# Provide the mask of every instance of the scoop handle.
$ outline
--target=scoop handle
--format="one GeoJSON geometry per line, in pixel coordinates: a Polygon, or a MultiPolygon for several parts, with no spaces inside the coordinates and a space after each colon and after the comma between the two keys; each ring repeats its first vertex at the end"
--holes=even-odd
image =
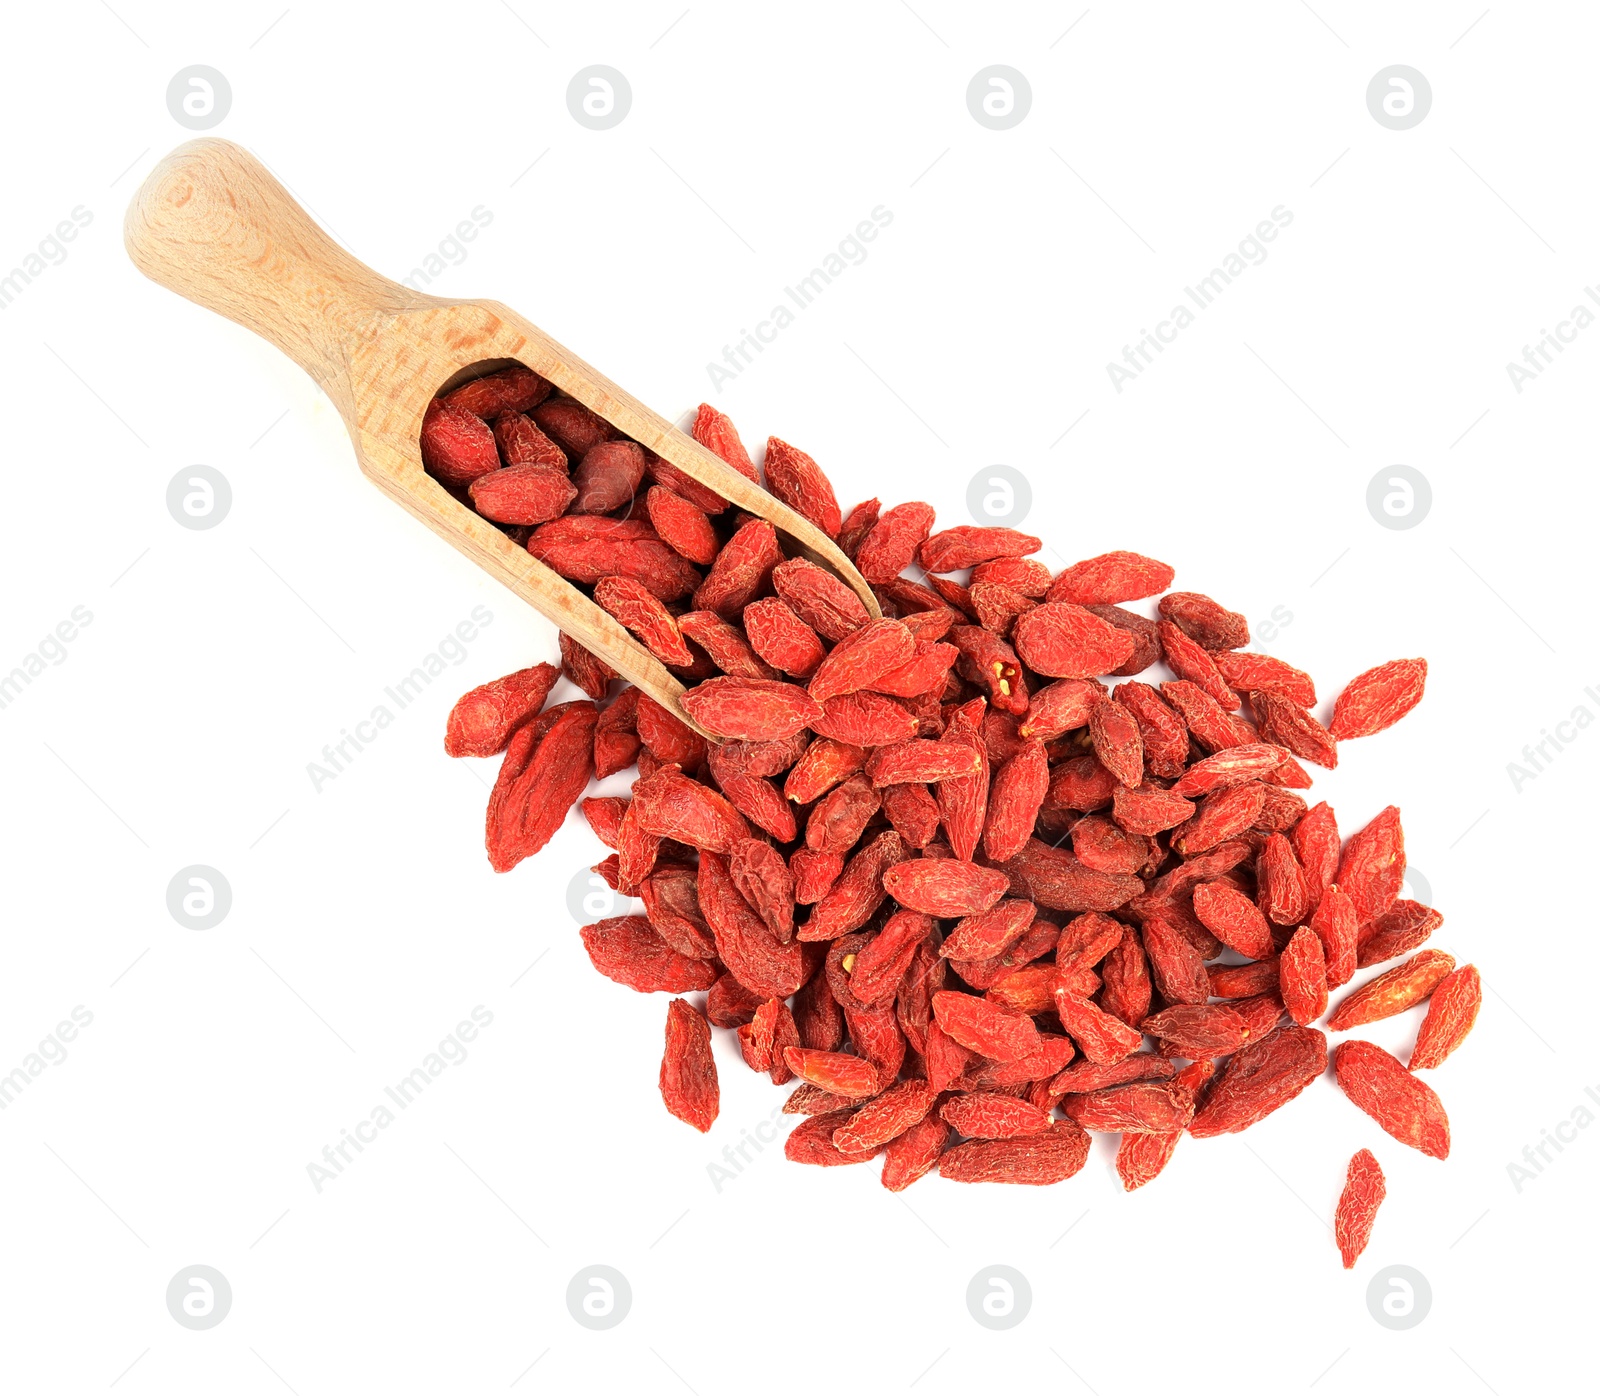
{"type": "Polygon", "coordinates": [[[177,147],[154,168],[131,201],[124,223],[124,244],[137,267],[155,282],[261,335],[282,350],[327,390],[346,372],[350,351],[377,318],[439,302],[379,275],[332,241],[260,161],[237,145],[222,139],[202,138],[177,147]]]}

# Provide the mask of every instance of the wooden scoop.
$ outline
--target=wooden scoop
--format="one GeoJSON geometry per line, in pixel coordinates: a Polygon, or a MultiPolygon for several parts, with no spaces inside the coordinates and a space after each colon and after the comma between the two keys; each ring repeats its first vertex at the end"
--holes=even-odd
{"type": "Polygon", "coordinates": [[[678,703],[684,688],[652,654],[592,600],[451,495],[423,470],[418,438],[424,411],[435,394],[516,362],[530,368],[648,449],[742,509],[771,523],[795,550],[844,579],[874,618],[881,614],[870,588],[827,535],[511,310],[496,302],[450,300],[415,292],[374,272],[335,244],[255,158],[236,144],[202,138],[180,146],[162,160],[139,188],[125,216],[125,246],[137,267],[154,281],[264,336],[309,373],[332,400],[348,427],[362,471],[389,495],[565,632],[704,736],[678,703]]]}

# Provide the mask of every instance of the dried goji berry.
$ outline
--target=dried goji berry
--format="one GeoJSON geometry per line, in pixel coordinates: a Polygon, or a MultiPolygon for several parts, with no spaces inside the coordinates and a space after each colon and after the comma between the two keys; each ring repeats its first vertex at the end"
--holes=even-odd
{"type": "Polygon", "coordinates": [[[493,434],[502,458],[509,467],[536,465],[552,467],[564,473],[568,471],[568,460],[565,452],[536,426],[525,414],[509,411],[493,421],[493,434]]]}
{"type": "Polygon", "coordinates": [[[918,639],[913,659],[881,674],[866,685],[872,691],[898,697],[912,698],[942,690],[947,681],[951,668],[960,654],[955,645],[918,639]]]}
{"type": "Polygon", "coordinates": [[[845,515],[836,540],[842,552],[854,561],[861,545],[880,518],[881,501],[875,497],[855,506],[845,515]]]}
{"type": "Polygon", "coordinates": [[[698,408],[691,432],[696,440],[754,483],[759,483],[759,476],[732,422],[727,416],[708,404],[702,403],[698,408]]]}
{"type": "Polygon", "coordinates": [[[799,686],[775,680],[716,677],[685,691],[679,699],[685,711],[700,725],[717,736],[752,741],[771,741],[791,736],[820,721],[823,711],[809,694],[799,686]]]}
{"type": "Polygon", "coordinates": [[[730,877],[746,901],[768,926],[781,943],[793,938],[795,905],[793,876],[780,853],[769,844],[757,839],[745,839],[736,844],[729,858],[728,868],[730,877]]]}
{"type": "MultiPolygon", "coordinates": [[[[563,631],[558,636],[561,659],[561,672],[590,698],[598,702],[607,696],[610,682],[618,676],[613,669],[563,631]]],[[[618,698],[619,703],[628,693],[638,691],[630,689],[618,698]]],[[[632,764],[632,756],[623,765],[632,764]]]]}
{"type": "Polygon", "coordinates": [[[1035,559],[1024,557],[1009,557],[990,560],[979,564],[973,568],[971,580],[975,584],[986,582],[998,583],[1027,598],[1037,600],[1044,597],[1051,584],[1051,576],[1047,567],[1035,559]]]}
{"type": "Polygon", "coordinates": [[[1335,1237],[1345,1269],[1351,1269],[1368,1244],[1377,1212],[1386,1195],[1385,1178],[1376,1158],[1369,1150],[1363,1149],[1356,1152],[1349,1161],[1345,1184],[1338,1202],[1335,1218],[1335,1237]]]}
{"type": "Polygon", "coordinates": [[[501,464],[492,430],[484,421],[466,409],[434,398],[425,411],[420,438],[421,456],[428,472],[449,486],[465,488],[474,480],[500,468],[501,464]]]}
{"type": "Polygon", "coordinates": [[[1373,734],[1392,726],[1422,699],[1427,673],[1426,659],[1390,661],[1358,676],[1350,682],[1336,700],[1329,731],[1335,740],[1344,740],[1373,734]]]}
{"type": "Polygon", "coordinates": [[[1074,564],[1057,575],[1050,588],[1049,599],[1082,605],[1111,604],[1148,597],[1166,590],[1173,580],[1174,568],[1134,552],[1114,551],[1074,564]]]}
{"type": "Polygon", "coordinates": [[[662,762],[674,764],[688,771],[697,769],[706,756],[707,747],[704,739],[674,714],[642,692],[635,704],[635,726],[645,747],[662,762]]]}
{"type": "Polygon", "coordinates": [[[909,739],[917,734],[918,724],[916,717],[893,698],[867,691],[844,693],[822,704],[822,715],[808,724],[814,733],[846,744],[867,748],[888,745],[909,739]]]}
{"type": "Polygon", "coordinates": [[[1086,866],[1070,851],[1047,845],[1031,837],[1020,853],[1006,863],[1004,869],[1020,895],[1027,895],[1039,905],[1062,911],[1112,911],[1128,902],[1143,889],[1143,882],[1133,875],[1098,872],[1086,866]]]}
{"type": "Polygon", "coordinates": [[[901,1191],[936,1167],[948,1139],[949,1127],[940,1116],[930,1114],[890,1141],[885,1150],[885,1158],[881,1179],[882,1185],[891,1191],[901,1191]]]}
{"type": "Polygon", "coordinates": [[[1207,973],[1213,997],[1223,999],[1241,999],[1276,990],[1279,981],[1276,956],[1269,959],[1238,965],[1221,966],[1208,964],[1207,973]]]}
{"type": "Polygon", "coordinates": [[[1185,679],[1163,682],[1160,686],[1160,695],[1179,715],[1188,732],[1204,750],[1213,752],[1253,742],[1258,738],[1254,729],[1229,712],[1198,684],[1185,679]]]}
{"type": "Polygon", "coordinates": [[[1295,1098],[1327,1069],[1327,1042],[1322,1032],[1306,1027],[1282,1027],[1248,1044],[1230,1057],[1188,1128],[1197,1139],[1244,1130],[1295,1098]]]}
{"type": "Polygon", "coordinates": [[[873,750],[866,761],[865,774],[873,786],[882,787],[909,783],[931,784],[947,779],[978,774],[983,766],[983,753],[960,744],[915,738],[873,750]]]}
{"type": "Polygon", "coordinates": [[[1171,1045],[1189,1058],[1214,1057],[1232,1053],[1244,1045],[1249,1035],[1246,1021],[1234,1009],[1221,1004],[1172,1005],[1140,1023],[1142,1031],[1171,1045]]]}
{"type": "Polygon", "coordinates": [[[1210,652],[1193,640],[1180,628],[1165,619],[1158,624],[1164,660],[1181,681],[1192,683],[1226,711],[1239,707],[1239,699],[1220,674],[1210,652]]]}
{"type": "Polygon", "coordinates": [[[553,390],[550,383],[522,365],[513,366],[472,379],[446,394],[443,400],[449,406],[464,410],[491,422],[507,413],[526,413],[546,399],[553,390]]]}
{"type": "Polygon", "coordinates": [[[1290,839],[1296,855],[1314,888],[1325,890],[1333,883],[1338,867],[1340,852],[1340,839],[1334,812],[1325,801],[1306,811],[1290,832],[1290,839]]]}
{"type": "Polygon", "coordinates": [[[817,633],[796,615],[788,604],[776,597],[765,597],[751,603],[744,608],[743,621],[751,647],[768,665],[798,678],[809,678],[827,653],[817,633]]]}
{"type": "Polygon", "coordinates": [[[1170,621],[1208,650],[1214,652],[1238,649],[1249,643],[1250,631],[1247,619],[1239,613],[1226,610],[1208,596],[1192,592],[1174,592],[1163,596],[1158,606],[1159,613],[1164,620],[1170,621]]]}
{"type": "Polygon", "coordinates": [[[1315,686],[1309,675],[1272,656],[1243,652],[1213,652],[1213,662],[1226,683],[1237,693],[1257,691],[1274,693],[1300,708],[1314,707],[1317,701],[1315,686]]]}
{"type": "Polygon", "coordinates": [[[1195,1112],[1194,1094],[1176,1087],[1173,1083],[1143,1081],[1064,1097],[1062,1110],[1083,1128],[1094,1132],[1159,1133],[1182,1130],[1188,1126],[1195,1112]]]}
{"type": "Polygon", "coordinates": [[[667,664],[688,664],[693,659],[673,616],[649,590],[631,578],[606,576],[599,579],[594,587],[594,598],[598,604],[634,634],[658,659],[667,664]]]}
{"type": "Polygon", "coordinates": [[[1039,1034],[1031,1018],[965,994],[946,991],[933,995],[933,1008],[939,1027],[964,1048],[997,1061],[1013,1061],[1030,1055],[1041,1049],[1039,1034]]]}
{"type": "Polygon", "coordinates": [[[1041,743],[1030,741],[1003,763],[995,774],[984,821],[983,846],[986,856],[995,863],[1005,863],[1019,854],[1031,836],[1037,814],[1048,792],[1050,776],[1047,756],[1041,743]]]}
{"type": "Polygon", "coordinates": [[[452,709],[447,721],[445,749],[449,756],[491,756],[504,750],[513,730],[539,711],[560,673],[552,664],[541,663],[479,686],[461,697],[452,709]]]}
{"type": "Polygon", "coordinates": [[[1349,1098],[1395,1139],[1440,1160],[1448,1156],[1450,1145],[1449,1122],[1444,1108],[1434,1091],[1386,1051],[1369,1042],[1354,1040],[1341,1043],[1332,1054],[1337,1083],[1349,1098]]]}
{"type": "Polygon", "coordinates": [[[1304,870],[1300,865],[1287,838],[1282,833],[1271,833],[1264,841],[1256,866],[1258,889],[1258,904],[1269,920],[1280,926],[1292,926],[1302,922],[1313,908],[1314,895],[1304,870]]]}
{"type": "Polygon", "coordinates": [[[1077,605],[1064,602],[1047,602],[1020,616],[1013,630],[1013,641],[1022,660],[1037,673],[1056,678],[1086,678],[1109,672],[1126,660],[1135,646],[1133,637],[1077,605]]]}
{"type": "Polygon", "coordinates": [[[1002,638],[1009,636],[1017,617],[1031,609],[1036,603],[1000,583],[975,580],[968,590],[968,597],[979,624],[1002,638]]]}
{"type": "Polygon", "coordinates": [[[593,770],[593,736],[598,714],[593,702],[576,702],[549,709],[518,729],[509,743],[486,813],[486,847],[491,865],[498,872],[508,871],[522,860],[538,852],[551,839],[585,789],[593,770]]]}
{"type": "Polygon", "coordinates": [[[801,905],[813,905],[824,897],[841,874],[844,864],[843,854],[819,852],[802,846],[789,856],[789,866],[794,877],[796,902],[801,905]]]}
{"type": "Polygon", "coordinates": [[[580,459],[591,449],[620,435],[604,419],[584,405],[571,398],[557,396],[548,398],[531,410],[532,417],[541,430],[554,441],[573,459],[580,459]]]}
{"type": "Polygon", "coordinates": [[[1050,1128],[1051,1116],[1048,1112],[1010,1095],[988,1092],[972,1092],[954,1096],[942,1106],[940,1112],[945,1121],[964,1137],[984,1139],[1005,1139],[1044,1132],[1050,1128]]]}
{"type": "Polygon", "coordinates": [[[709,989],[718,977],[710,961],[686,956],[670,948],[644,916],[626,916],[606,919],[582,928],[580,934],[594,968],[615,981],[640,992],[664,992],[681,993],[709,989]]]}
{"type": "Polygon", "coordinates": [[[594,516],[567,515],[538,526],[527,541],[528,551],[566,579],[590,586],[605,575],[628,576],[648,587],[661,601],[672,602],[692,592],[700,582],[699,572],[684,558],[659,540],[647,523],[594,516]]]}
{"type": "Polygon", "coordinates": [[[1313,716],[1288,699],[1275,692],[1252,691],[1249,696],[1262,738],[1285,748],[1294,755],[1330,769],[1337,766],[1337,753],[1334,739],[1313,716]]]}
{"type": "Polygon", "coordinates": [[[1325,959],[1321,941],[1308,926],[1300,926],[1289,940],[1279,959],[1279,990],[1287,1010],[1296,1023],[1305,1026],[1316,1020],[1326,1011],[1328,1000],[1328,985],[1325,959]]]}
{"type": "Polygon", "coordinates": [[[812,457],[774,436],[768,439],[764,463],[765,482],[769,492],[814,524],[832,539],[838,536],[842,522],[841,513],[832,485],[812,457]]]}
{"type": "Polygon", "coordinates": [[[719,1093],[715,1064],[712,1054],[709,1027],[705,1018],[683,999],[674,999],[669,1005],[664,1055],[661,1066],[659,1084],[662,1097],[669,1112],[704,1133],[709,1130],[718,1113],[719,1093]]]}
{"type": "Polygon", "coordinates": [[[1184,773],[1189,747],[1189,734],[1182,719],[1155,689],[1144,683],[1130,682],[1117,685],[1112,696],[1133,714],[1139,726],[1146,764],[1151,774],[1164,779],[1179,777],[1184,773]]]}
{"type": "Polygon", "coordinates": [[[1043,1186],[1063,1181],[1081,1170],[1088,1158],[1090,1137],[1071,1120],[1057,1120],[1041,1133],[1000,1140],[973,1140],[946,1150],[937,1161],[940,1176],[959,1182],[995,1182],[1043,1186]]]}
{"type": "Polygon", "coordinates": [[[1482,1002],[1481,981],[1476,967],[1469,964],[1451,971],[1435,986],[1408,1065],[1409,1070],[1414,1071],[1436,1067],[1461,1044],[1473,1027],[1482,1002]]]}
{"type": "Polygon", "coordinates": [[[1116,605],[1089,604],[1084,609],[1134,638],[1134,647],[1129,656],[1116,667],[1108,671],[1111,676],[1124,677],[1140,673],[1162,658],[1158,623],[1116,605]]]}
{"type": "Polygon", "coordinates": [[[1327,1021],[1329,1029],[1343,1031],[1401,1013],[1428,998],[1439,984],[1455,967],[1454,957],[1440,950],[1423,950],[1395,968],[1370,980],[1344,998],[1327,1021]]]}
{"type": "Polygon", "coordinates": [[[903,858],[904,846],[897,833],[889,831],[879,835],[851,858],[817,902],[809,918],[796,932],[800,941],[832,940],[856,930],[868,921],[888,895],[884,885],[884,872],[903,858]]]}
{"type": "Polygon", "coordinates": [[[934,860],[917,858],[900,862],[886,870],[883,879],[884,888],[902,905],[934,916],[947,917],[964,916],[987,910],[1003,895],[1009,885],[1009,877],[1002,871],[952,859],[934,860]]]}
{"type": "Polygon", "coordinates": [[[633,798],[635,812],[645,830],[696,848],[724,854],[730,853],[750,833],[745,821],[724,797],[686,776],[674,767],[668,765],[635,785],[633,798]]]}
{"type": "Polygon", "coordinates": [[[929,573],[946,573],[973,567],[983,562],[1005,557],[1020,557],[1036,552],[1042,547],[1042,540],[1007,527],[979,527],[963,525],[944,530],[927,538],[919,548],[918,557],[922,567],[929,573]]]}
{"type": "MultiPolygon", "coordinates": [[[[1138,1133],[1130,1132],[1123,1135],[1116,1158],[1116,1169],[1126,1191],[1131,1191],[1149,1182],[1165,1168],[1183,1134],[1183,1129],[1138,1133]]],[[[1196,1098],[1200,1089],[1213,1075],[1215,1068],[1210,1059],[1192,1062],[1173,1078],[1172,1086],[1175,1092],[1181,1092],[1192,1101],[1196,1098]]]]}
{"type": "Polygon", "coordinates": [[[742,525],[722,548],[707,574],[694,593],[694,608],[712,610],[729,620],[737,620],[745,607],[771,583],[774,571],[783,560],[772,525],[761,519],[751,519],[742,525]]]}
{"type": "Polygon", "coordinates": [[[1095,682],[1085,679],[1063,679],[1048,685],[1031,696],[1026,715],[1016,730],[1020,737],[1049,741],[1068,731],[1086,726],[1093,708],[1103,696],[1103,691],[1095,682]]]}
{"type": "Polygon", "coordinates": [[[960,653],[962,672],[973,681],[981,685],[994,706],[1008,712],[1024,714],[1028,707],[1027,683],[1016,651],[998,636],[978,626],[956,625],[949,631],[950,639],[960,653]]]}
{"type": "Polygon", "coordinates": [[[823,1166],[834,1166],[864,1163],[877,1155],[878,1147],[846,1152],[838,1148],[833,1141],[834,1134],[846,1124],[853,1114],[853,1109],[846,1108],[812,1115],[792,1131],[785,1143],[785,1157],[792,1162],[823,1166]]]}
{"type": "Polygon", "coordinates": [[[691,561],[702,566],[709,566],[715,559],[720,547],[720,542],[705,510],[660,485],[654,485],[645,494],[646,513],[659,538],[691,561]]]}
{"type": "Polygon", "coordinates": [[[1411,899],[1399,899],[1382,914],[1360,925],[1358,933],[1357,966],[1363,968],[1383,962],[1409,952],[1424,943],[1443,922],[1442,914],[1411,899]]]}
{"type": "Polygon", "coordinates": [[[812,809],[806,823],[806,845],[816,850],[845,853],[854,847],[868,823],[880,808],[880,799],[871,782],[864,775],[856,774],[825,795],[812,809]]]}
{"type": "Polygon", "coordinates": [[[764,998],[786,999],[799,988],[805,977],[803,948],[798,941],[783,942],[740,894],[721,857],[702,850],[699,866],[697,888],[701,910],[713,934],[719,958],[741,983],[764,998]]]}
{"type": "Polygon", "coordinates": [[[784,1049],[784,1060],[793,1074],[836,1095],[852,1098],[864,1098],[876,1094],[879,1088],[879,1074],[873,1064],[862,1057],[801,1047],[791,1046],[784,1049]]]}
{"type": "Polygon", "coordinates": [[[1403,833],[1398,807],[1388,806],[1346,843],[1335,881],[1352,899],[1359,922],[1364,924],[1382,915],[1394,904],[1403,883],[1406,864],[1403,833]]]}
{"type": "Polygon", "coordinates": [[[563,470],[542,464],[529,464],[496,469],[471,480],[468,491],[473,507],[485,517],[498,522],[519,525],[538,525],[562,516],[578,497],[578,490],[563,470]]]}
{"type": "Polygon", "coordinates": [[[1142,739],[1139,727],[1129,710],[1113,699],[1104,699],[1095,705],[1090,714],[1089,729],[1094,752],[1101,763],[1125,788],[1134,788],[1142,782],[1144,769],[1144,757],[1142,739]]]}
{"type": "Polygon", "coordinates": [[[909,1080],[890,1087],[858,1108],[846,1123],[836,1130],[833,1139],[835,1146],[845,1152],[861,1151],[888,1143],[922,1120],[932,1108],[937,1096],[925,1080],[909,1080]]]}
{"type": "Polygon", "coordinates": [[[779,563],[770,571],[771,582],[779,597],[787,603],[803,621],[830,643],[837,643],[870,620],[866,608],[854,591],[829,573],[804,558],[793,558],[779,563]]]}
{"type": "Polygon", "coordinates": [[[1250,899],[1228,884],[1215,880],[1201,884],[1193,890],[1193,909],[1199,920],[1227,946],[1250,959],[1263,960],[1273,955],[1274,947],[1271,929],[1264,915],[1250,899]]]}
{"type": "Polygon", "coordinates": [[[1253,743],[1225,749],[1192,764],[1170,788],[1173,794],[1184,796],[1202,795],[1257,780],[1265,780],[1281,765],[1284,755],[1282,749],[1267,743],[1253,743]]]}
{"type": "Polygon", "coordinates": [[[872,621],[856,630],[837,644],[817,668],[806,689],[817,703],[868,687],[878,677],[909,662],[915,655],[915,641],[907,627],[896,620],[886,618],[872,621]]]}
{"type": "Polygon", "coordinates": [[[630,441],[607,440],[587,449],[572,476],[572,483],[577,489],[577,496],[570,506],[575,514],[607,514],[629,504],[633,499],[643,479],[645,463],[644,451],[638,444],[630,441]]]}

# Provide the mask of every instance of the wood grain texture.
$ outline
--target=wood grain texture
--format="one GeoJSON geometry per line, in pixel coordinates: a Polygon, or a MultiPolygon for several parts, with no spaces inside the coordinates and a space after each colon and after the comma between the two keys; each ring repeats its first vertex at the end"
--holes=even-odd
{"type": "Polygon", "coordinates": [[[450,300],[415,292],[376,273],[334,243],[254,157],[229,141],[207,138],[181,145],[160,162],[135,194],[125,218],[124,241],[134,264],[150,279],[252,330],[278,347],[316,380],[342,414],[363,472],[391,497],[550,620],[705,736],[677,701],[684,689],[663,665],[597,604],[452,496],[423,470],[418,441],[426,404],[442,389],[515,362],[534,370],[625,433],[739,507],[772,523],[792,550],[837,574],[854,589],[874,618],[881,613],[869,587],[831,540],[807,521],[520,316],[496,301],[450,300]]]}

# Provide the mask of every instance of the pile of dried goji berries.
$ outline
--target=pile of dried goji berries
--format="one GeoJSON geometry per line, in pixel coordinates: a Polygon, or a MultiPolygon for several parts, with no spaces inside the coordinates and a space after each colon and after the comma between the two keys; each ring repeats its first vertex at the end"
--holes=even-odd
{"type": "MultiPolygon", "coordinates": [[[[931,1170],[956,1180],[1049,1184],[1085,1165],[1091,1130],[1120,1133],[1119,1176],[1130,1190],[1163,1168],[1184,1132],[1198,1138],[1243,1130],[1303,1092],[1328,1066],[1328,1041],[1313,1025],[1357,970],[1410,955],[1337,1004],[1325,1026],[1334,1032],[1428,1004],[1408,1065],[1369,1042],[1346,1040],[1332,1052],[1337,1082],[1357,1106],[1400,1141],[1442,1159],[1449,1140],[1445,1108],[1417,1072],[1440,1064],[1469,1032],[1481,1000],[1476,970],[1437,950],[1418,950],[1442,918],[1435,910],[1398,898],[1406,863],[1399,812],[1391,806],[1346,840],[1326,802],[1307,808],[1305,762],[1332,767],[1339,743],[1390,727],[1421,700],[1427,664],[1391,661],[1349,682],[1325,727],[1311,678],[1277,658],[1246,652],[1245,618],[1199,593],[1167,591],[1173,570],[1122,551],[1088,559],[1053,576],[1033,555],[1042,541],[1006,527],[933,528],[934,510],[922,502],[881,510],[876,499],[844,513],[811,457],[773,437],[765,453],[765,487],[839,542],[881,599],[883,618],[873,620],[852,590],[815,564],[784,557],[772,527],[728,504],[523,368],[481,377],[437,401],[423,424],[422,450],[429,472],[595,598],[687,685],[684,708],[722,741],[711,744],[563,635],[561,668],[541,663],[469,692],[450,715],[446,749],[455,756],[506,753],[487,809],[487,846],[493,867],[504,872],[548,842],[574,802],[612,853],[596,870],[646,910],[582,928],[594,966],[640,992],[705,993],[670,1003],[660,1084],[669,1111],[704,1131],[718,1110],[709,1024],[736,1030],[744,1061],[779,1084],[800,1079],[785,1109],[807,1117],[787,1139],[795,1162],[849,1165],[884,1154],[882,1183],[900,1190],[931,1170]],[[582,798],[591,781],[638,763],[631,797],[582,798]],[[563,672],[590,700],[543,706],[563,672]],[[1134,677],[1162,663],[1173,677],[1147,684],[1134,677]],[[1160,596],[1154,618],[1122,604],[1160,596]]],[[[1383,1173],[1369,1151],[1355,1154],[1335,1223],[1346,1265],[1354,1264],[1383,1194],[1383,1173]]],[[[702,405],[693,433],[752,481],[761,479],[731,422],[702,405]]]]}

